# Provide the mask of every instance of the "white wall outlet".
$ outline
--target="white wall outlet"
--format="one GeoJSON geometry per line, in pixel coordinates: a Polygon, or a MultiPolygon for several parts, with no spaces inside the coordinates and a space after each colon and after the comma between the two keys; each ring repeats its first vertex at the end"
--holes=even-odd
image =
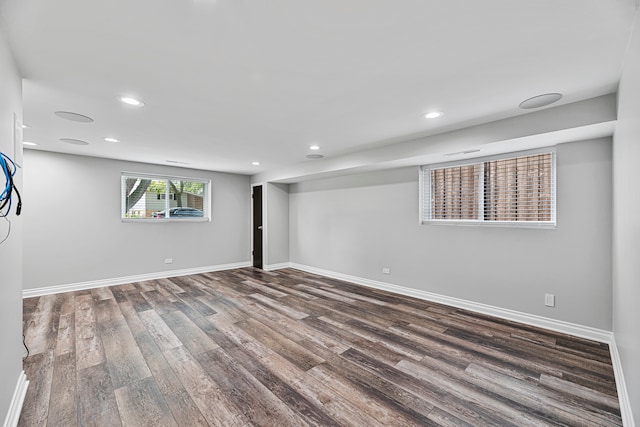
{"type": "Polygon", "coordinates": [[[551,307],[555,307],[555,295],[553,294],[545,294],[545,306],[551,307]]]}
{"type": "Polygon", "coordinates": [[[173,263],[173,258],[166,258],[164,261],[165,264],[169,264],[173,263]]]}
{"type": "Polygon", "coordinates": [[[390,268],[386,268],[386,267],[382,269],[382,273],[385,274],[389,275],[390,273],[390,268]]]}

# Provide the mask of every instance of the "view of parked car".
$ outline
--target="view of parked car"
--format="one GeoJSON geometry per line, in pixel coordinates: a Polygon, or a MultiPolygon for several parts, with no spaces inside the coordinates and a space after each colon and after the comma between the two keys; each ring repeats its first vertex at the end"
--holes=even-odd
{"type": "MultiPolygon", "coordinates": [[[[194,208],[186,207],[178,207],[169,209],[169,218],[182,217],[203,217],[204,215],[203,211],[194,208]]],[[[153,218],[166,218],[166,212],[164,209],[163,211],[153,212],[152,215],[153,218]]]]}

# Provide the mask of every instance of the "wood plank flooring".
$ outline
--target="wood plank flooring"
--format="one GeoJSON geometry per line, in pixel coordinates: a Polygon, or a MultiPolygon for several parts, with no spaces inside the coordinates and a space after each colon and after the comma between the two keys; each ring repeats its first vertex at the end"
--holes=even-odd
{"type": "Polygon", "coordinates": [[[289,269],[270,272],[249,268],[151,281],[24,299],[24,330],[30,353],[23,364],[30,383],[19,426],[470,426],[622,426],[612,366],[607,345],[289,269]]]}

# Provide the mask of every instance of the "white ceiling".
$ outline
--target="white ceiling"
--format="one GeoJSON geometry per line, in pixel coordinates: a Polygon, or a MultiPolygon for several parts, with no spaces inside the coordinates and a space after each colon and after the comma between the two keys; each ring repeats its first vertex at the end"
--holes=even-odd
{"type": "Polygon", "coordinates": [[[134,0],[5,0],[0,6],[2,22],[23,77],[25,139],[39,144],[36,149],[161,164],[171,160],[188,163],[188,167],[247,174],[263,173],[307,161],[310,144],[317,144],[328,159],[359,151],[525,113],[517,107],[522,100],[542,93],[559,92],[565,95],[558,105],[615,92],[636,7],[635,0],[315,0],[134,0]],[[60,119],[52,113],[60,110],[84,114],[96,120],[89,125],[60,119]],[[137,96],[147,104],[140,108],[126,106],[117,100],[122,95],[137,96]],[[89,146],[74,146],[59,141],[59,137],[88,140],[89,146]],[[444,117],[432,120],[422,118],[425,112],[435,109],[444,111],[444,117]],[[104,142],[106,136],[118,138],[121,142],[104,142]]]}

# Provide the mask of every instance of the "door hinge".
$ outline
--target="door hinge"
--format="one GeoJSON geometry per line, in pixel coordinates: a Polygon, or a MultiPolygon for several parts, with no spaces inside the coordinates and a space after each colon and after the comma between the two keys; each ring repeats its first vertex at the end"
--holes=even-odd
{"type": "Polygon", "coordinates": [[[252,251],[252,256],[256,254],[254,253],[256,252],[252,251]]]}

